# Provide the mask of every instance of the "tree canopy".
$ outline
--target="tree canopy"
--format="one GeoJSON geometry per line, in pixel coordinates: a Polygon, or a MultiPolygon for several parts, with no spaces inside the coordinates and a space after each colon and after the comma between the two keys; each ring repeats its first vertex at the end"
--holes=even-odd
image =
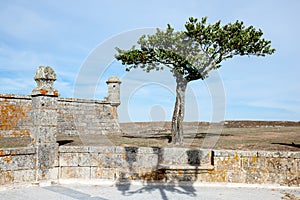
{"type": "Polygon", "coordinates": [[[252,26],[246,27],[242,21],[221,25],[221,21],[211,24],[207,24],[207,17],[204,17],[200,20],[191,17],[185,24],[185,31],[176,31],[168,24],[166,30],[157,29],[156,33],[152,35],[142,35],[137,42],[140,47],[133,46],[128,50],[124,50],[116,48],[119,54],[115,55],[116,59],[122,61],[122,65],[126,65],[126,71],[130,71],[131,69],[140,68],[147,72],[154,70],[162,70],[167,67],[176,79],[176,101],[172,121],[172,127],[173,143],[182,142],[182,124],[184,113],[184,103],[186,86],[188,82],[195,80],[207,78],[210,71],[221,67],[221,62],[235,56],[263,56],[274,53],[275,49],[271,48],[271,41],[262,38],[263,34],[261,29],[257,29],[252,26]]]}
{"type": "Polygon", "coordinates": [[[222,61],[237,55],[243,56],[248,55],[263,56],[274,53],[275,49],[271,48],[271,41],[262,38],[263,34],[261,29],[256,30],[253,26],[246,27],[242,21],[238,21],[221,26],[221,21],[211,24],[207,24],[207,17],[203,17],[200,22],[195,18],[189,18],[185,25],[186,31],[176,31],[168,24],[165,31],[158,29],[156,33],[152,35],[142,35],[137,42],[140,46],[140,48],[133,47],[129,50],[123,50],[116,48],[119,54],[115,56],[117,60],[121,60],[123,65],[127,65],[126,71],[129,71],[134,68],[140,68],[148,72],[152,70],[161,70],[167,67],[174,74],[181,74],[188,82],[193,80],[204,79],[208,76],[209,71],[220,67],[222,61]]]}

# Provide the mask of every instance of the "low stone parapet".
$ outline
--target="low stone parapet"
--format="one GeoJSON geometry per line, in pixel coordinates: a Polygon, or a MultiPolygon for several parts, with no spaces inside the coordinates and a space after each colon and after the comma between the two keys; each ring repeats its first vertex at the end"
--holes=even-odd
{"type": "Polygon", "coordinates": [[[237,183],[260,184],[273,184],[293,186],[300,186],[300,152],[267,151],[246,151],[224,150],[214,150],[214,166],[215,168],[212,174],[208,177],[207,176],[207,181],[212,182],[224,182],[237,183]]]}
{"type": "MultiPolygon", "coordinates": [[[[150,182],[170,182],[175,183],[184,181],[193,182],[243,183],[250,184],[272,184],[288,186],[300,186],[300,152],[252,151],[220,150],[211,150],[180,148],[162,148],[106,146],[60,146],[58,152],[58,158],[53,169],[55,172],[51,179],[52,181],[55,176],[58,180],[65,179],[102,180],[104,179],[112,181],[125,181],[136,180],[150,182]]],[[[31,147],[24,148],[0,149],[0,185],[7,185],[17,183],[33,183],[36,179],[36,159],[37,153],[35,148],[31,147]]]]}
{"type": "Polygon", "coordinates": [[[0,185],[8,185],[16,183],[33,182],[35,181],[35,175],[36,153],[36,149],[32,147],[26,147],[22,148],[12,148],[0,149],[0,185]]]}

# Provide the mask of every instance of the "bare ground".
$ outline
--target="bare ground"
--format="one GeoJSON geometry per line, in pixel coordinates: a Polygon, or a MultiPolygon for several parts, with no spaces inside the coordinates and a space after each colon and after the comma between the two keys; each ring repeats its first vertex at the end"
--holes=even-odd
{"type": "MultiPolygon", "coordinates": [[[[300,151],[300,122],[284,122],[240,121],[228,121],[224,126],[221,124],[212,124],[196,122],[192,122],[184,123],[185,136],[183,145],[176,145],[176,147],[185,147],[223,149],[256,150],[270,150],[293,151],[300,151]]],[[[106,145],[150,147],[174,147],[170,142],[171,137],[170,132],[170,122],[141,122],[139,123],[122,123],[120,124],[124,134],[118,135],[84,135],[76,136],[58,135],[57,140],[60,145],[93,145],[97,146],[106,145]]],[[[26,146],[30,144],[30,137],[20,137],[18,138],[0,138],[0,147],[4,148],[13,147],[26,146]]]]}

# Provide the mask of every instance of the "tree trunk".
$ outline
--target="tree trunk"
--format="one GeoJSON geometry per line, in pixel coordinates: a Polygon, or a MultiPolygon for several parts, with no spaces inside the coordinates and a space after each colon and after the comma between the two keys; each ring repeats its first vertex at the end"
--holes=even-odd
{"type": "Polygon", "coordinates": [[[183,142],[183,124],[185,108],[185,93],[187,85],[188,82],[187,82],[185,78],[179,75],[180,76],[176,76],[176,100],[174,109],[173,113],[172,122],[171,134],[172,132],[172,143],[175,144],[182,144],[183,142]]]}

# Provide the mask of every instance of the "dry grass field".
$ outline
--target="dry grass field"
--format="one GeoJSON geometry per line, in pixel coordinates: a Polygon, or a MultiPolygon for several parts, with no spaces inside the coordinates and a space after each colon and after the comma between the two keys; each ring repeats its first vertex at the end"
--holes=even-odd
{"type": "MultiPolygon", "coordinates": [[[[212,124],[201,122],[184,122],[184,144],[175,146],[170,143],[171,136],[170,133],[170,122],[147,122],[125,123],[120,123],[123,133],[120,135],[84,135],[76,136],[58,135],[57,140],[60,145],[93,145],[97,146],[106,145],[129,146],[150,147],[181,147],[202,148],[225,149],[254,150],[272,150],[295,151],[300,151],[300,122],[287,122],[239,121],[228,121],[223,124],[212,124]]],[[[21,137],[17,138],[0,138],[0,148],[17,147],[30,145],[30,137],[21,137]]]]}

